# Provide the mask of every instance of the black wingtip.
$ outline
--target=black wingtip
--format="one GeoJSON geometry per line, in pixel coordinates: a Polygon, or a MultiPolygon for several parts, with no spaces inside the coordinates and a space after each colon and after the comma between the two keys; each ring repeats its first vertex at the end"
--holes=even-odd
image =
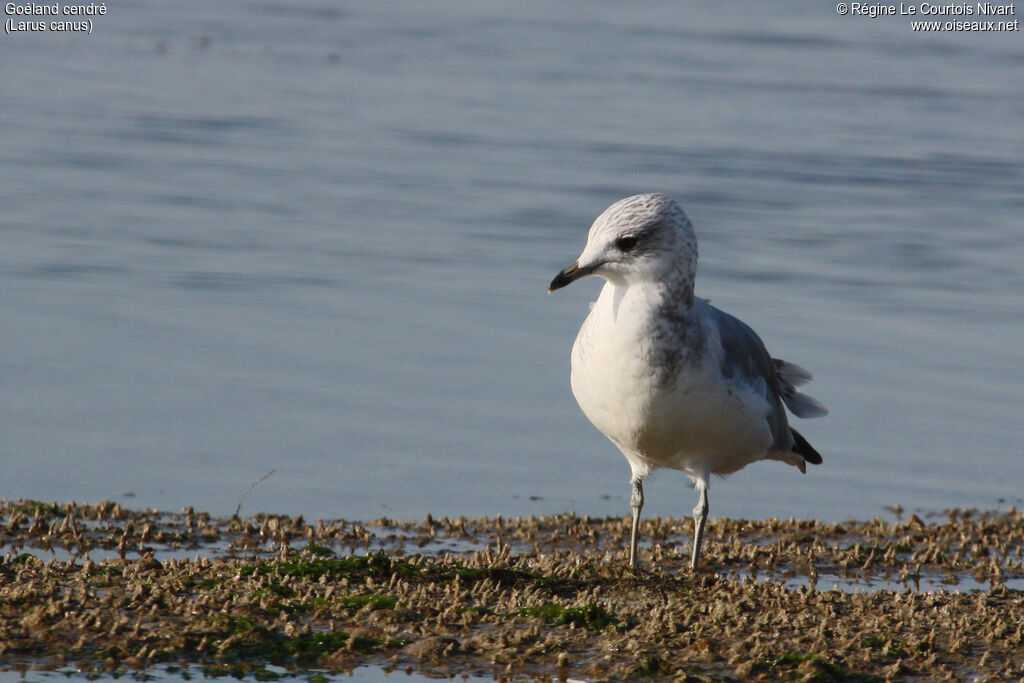
{"type": "Polygon", "coordinates": [[[794,440],[794,444],[792,451],[803,457],[805,461],[815,465],[822,464],[822,457],[799,432],[794,429],[790,430],[794,440]]]}

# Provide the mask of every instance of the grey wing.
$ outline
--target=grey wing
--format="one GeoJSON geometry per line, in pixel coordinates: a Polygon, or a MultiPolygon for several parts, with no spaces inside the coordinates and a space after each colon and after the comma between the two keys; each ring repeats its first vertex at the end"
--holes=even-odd
{"type": "Polygon", "coordinates": [[[772,450],[787,452],[793,448],[794,443],[783,404],[783,388],[775,365],[762,340],[750,327],[738,319],[708,304],[718,330],[724,353],[720,368],[724,377],[733,378],[738,375],[745,377],[752,386],[763,386],[766,399],[770,407],[767,418],[773,438],[772,450]]]}
{"type": "Polygon", "coordinates": [[[798,387],[811,381],[812,374],[796,364],[771,358],[762,340],[750,327],[738,319],[708,304],[718,327],[724,352],[721,370],[726,377],[732,377],[740,372],[755,385],[759,379],[764,381],[766,399],[771,407],[768,418],[774,441],[773,448],[786,452],[794,448],[794,439],[803,438],[794,436],[789,426],[783,403],[794,415],[804,418],[818,417],[829,414],[827,408],[815,399],[798,391],[798,387]]]}

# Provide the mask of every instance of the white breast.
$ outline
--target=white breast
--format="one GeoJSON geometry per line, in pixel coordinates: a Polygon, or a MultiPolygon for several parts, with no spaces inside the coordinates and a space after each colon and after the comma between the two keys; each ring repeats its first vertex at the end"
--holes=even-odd
{"type": "Polygon", "coordinates": [[[571,388],[581,408],[590,421],[620,448],[638,475],[658,466],[679,469],[693,476],[705,476],[709,473],[728,474],[764,457],[772,439],[766,418],[769,407],[762,388],[723,381],[720,369],[722,347],[714,327],[705,328],[706,350],[681,364],[668,377],[653,359],[659,358],[654,347],[651,294],[639,287],[623,288],[607,283],[579,332],[572,353],[571,388]]]}

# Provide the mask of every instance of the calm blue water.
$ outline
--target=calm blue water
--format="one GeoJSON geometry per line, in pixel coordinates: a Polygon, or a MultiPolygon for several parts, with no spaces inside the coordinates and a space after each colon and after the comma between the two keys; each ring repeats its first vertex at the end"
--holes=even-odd
{"type": "MultiPolygon", "coordinates": [[[[232,513],[249,483],[274,470],[246,499],[243,513],[282,512],[316,518],[444,515],[627,514],[629,487],[626,461],[582,417],[568,389],[568,350],[600,282],[589,279],[548,297],[545,285],[581,251],[589,224],[609,203],[638,191],[668,191],[689,211],[702,245],[698,292],[757,328],[773,353],[817,373],[809,392],[832,408],[831,417],[796,425],[826,457],[804,477],[779,463],[761,463],[711,486],[712,516],[845,518],[882,515],[885,504],[928,509],[1021,503],[1024,388],[1024,47],[1019,33],[912,33],[905,18],[838,17],[830,4],[786,3],[368,3],[290,0],[231,3],[151,1],[110,4],[90,36],[48,33],[3,36],[0,54],[0,496],[64,501],[114,499],[133,506],[232,513]]],[[[646,514],[686,515],[696,500],[681,474],[665,471],[648,486],[646,514]]]]}

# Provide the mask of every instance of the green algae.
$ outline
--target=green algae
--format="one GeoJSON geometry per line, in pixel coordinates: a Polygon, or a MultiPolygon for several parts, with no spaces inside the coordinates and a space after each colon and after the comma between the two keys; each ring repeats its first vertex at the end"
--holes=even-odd
{"type": "Polygon", "coordinates": [[[406,642],[400,639],[390,639],[353,634],[338,630],[304,634],[289,638],[271,634],[251,642],[239,641],[221,650],[221,654],[237,658],[242,661],[255,661],[264,662],[288,668],[307,667],[315,665],[340,650],[365,654],[381,652],[400,647],[406,642]]]}
{"type": "Polygon", "coordinates": [[[555,626],[572,624],[576,626],[594,630],[601,630],[619,621],[601,607],[595,604],[588,604],[581,607],[566,607],[552,603],[546,603],[539,606],[521,608],[512,614],[516,615],[540,618],[547,623],[555,626]]]}
{"type": "Polygon", "coordinates": [[[880,683],[886,679],[874,675],[855,672],[847,672],[843,667],[826,659],[815,653],[789,651],[776,654],[765,658],[754,667],[755,671],[768,674],[774,677],[782,677],[785,671],[790,675],[797,673],[798,668],[801,673],[801,680],[810,681],[838,681],[846,683],[880,683]]]}
{"type": "Polygon", "coordinates": [[[239,569],[239,576],[246,577],[255,575],[266,576],[275,575],[307,579],[361,577],[389,578],[395,574],[406,577],[415,575],[422,570],[422,566],[390,558],[382,553],[364,556],[335,557],[332,552],[332,556],[313,555],[312,557],[297,555],[281,561],[266,563],[242,565],[239,569]]]}

